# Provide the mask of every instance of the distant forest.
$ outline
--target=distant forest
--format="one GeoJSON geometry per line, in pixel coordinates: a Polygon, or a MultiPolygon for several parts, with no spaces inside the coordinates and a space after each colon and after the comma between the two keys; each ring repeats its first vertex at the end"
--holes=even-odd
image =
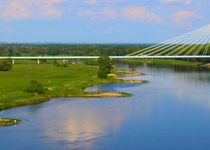
{"type": "MultiPolygon", "coordinates": [[[[153,45],[145,44],[135,44],[131,45],[127,44],[0,44],[0,56],[100,56],[104,55],[113,56],[124,56],[132,53],[147,47],[151,46],[153,45]]],[[[210,62],[210,59],[184,59],[182,60],[192,61],[196,61],[208,63],[210,62]]],[[[209,55],[209,50],[207,54],[209,55]]]]}
{"type": "Polygon", "coordinates": [[[7,45],[3,44],[1,45],[0,46],[0,56],[55,56],[60,55],[79,56],[98,56],[102,55],[115,56],[123,56],[132,53],[148,46],[150,45],[110,45],[106,44],[102,45],[103,44],[93,45],[52,45],[54,44],[46,45],[29,45],[19,44],[7,45]]]}

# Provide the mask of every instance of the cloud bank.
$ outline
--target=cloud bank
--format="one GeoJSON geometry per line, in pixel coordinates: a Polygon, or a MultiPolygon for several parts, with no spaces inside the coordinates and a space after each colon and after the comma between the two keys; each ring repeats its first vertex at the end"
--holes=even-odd
{"type": "Polygon", "coordinates": [[[63,2],[68,2],[68,0],[2,0],[4,1],[0,1],[0,17],[6,20],[11,20],[30,19],[45,19],[49,20],[54,19],[58,19],[62,17],[63,11],[57,9],[55,5],[63,2]]]}

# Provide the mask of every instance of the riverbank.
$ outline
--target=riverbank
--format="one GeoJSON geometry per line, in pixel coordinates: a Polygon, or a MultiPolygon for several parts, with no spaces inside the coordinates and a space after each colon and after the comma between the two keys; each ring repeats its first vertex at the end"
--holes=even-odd
{"type": "Polygon", "coordinates": [[[16,119],[12,119],[2,118],[0,121],[0,126],[4,126],[15,125],[20,124],[23,122],[20,120],[16,119]]]}
{"type": "Polygon", "coordinates": [[[123,61],[128,62],[137,62],[144,63],[159,64],[166,64],[171,65],[169,64],[178,65],[186,65],[199,66],[204,64],[201,62],[197,62],[185,61],[181,60],[169,59],[123,59],[123,61]]]}
{"type": "MultiPolygon", "coordinates": [[[[113,73],[116,77],[109,76],[108,79],[101,79],[97,77],[98,67],[94,66],[89,66],[80,64],[76,65],[70,65],[67,67],[56,67],[50,62],[45,63],[38,65],[36,61],[28,60],[27,61],[17,60],[15,65],[13,66],[13,70],[8,72],[1,72],[0,77],[0,110],[3,110],[19,106],[30,105],[48,101],[54,97],[119,97],[132,96],[132,94],[126,93],[112,93],[112,94],[104,92],[97,93],[91,92],[85,92],[84,89],[90,87],[106,84],[125,83],[144,83],[148,81],[140,81],[130,80],[126,81],[116,78],[119,76],[126,76],[128,73],[113,73]],[[45,90],[45,94],[29,93],[24,91],[27,86],[29,85],[31,80],[36,80],[44,86],[45,90]]],[[[133,74],[129,74],[130,77],[133,74]]]]}

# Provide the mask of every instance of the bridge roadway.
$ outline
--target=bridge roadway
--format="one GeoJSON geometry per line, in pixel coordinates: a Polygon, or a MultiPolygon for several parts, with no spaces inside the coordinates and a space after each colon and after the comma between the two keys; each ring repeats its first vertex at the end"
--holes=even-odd
{"type": "MultiPolygon", "coordinates": [[[[13,60],[24,60],[37,59],[35,60],[44,59],[50,59],[48,60],[53,59],[97,59],[101,56],[41,56],[25,57],[12,57],[14,56],[10,57],[6,56],[4,57],[0,57],[0,59],[7,59],[9,58],[13,60]]],[[[112,59],[165,59],[182,58],[210,58],[210,55],[199,55],[193,56],[193,55],[191,56],[108,56],[112,59]]]]}

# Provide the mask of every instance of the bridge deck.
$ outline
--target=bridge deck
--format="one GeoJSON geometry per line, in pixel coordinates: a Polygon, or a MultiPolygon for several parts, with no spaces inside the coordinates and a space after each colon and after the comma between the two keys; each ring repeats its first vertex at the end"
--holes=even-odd
{"type": "MultiPolygon", "coordinates": [[[[17,59],[25,60],[23,59],[27,60],[32,59],[38,59],[36,60],[43,59],[96,59],[100,57],[101,56],[42,56],[44,57],[39,56],[35,57],[36,56],[32,57],[8,57],[4,56],[6,57],[0,57],[0,59],[6,59],[10,58],[14,60],[19,60],[17,59]]],[[[210,58],[210,56],[205,56],[199,55],[201,56],[110,56],[110,58],[115,59],[165,59],[182,58],[210,58]]]]}

